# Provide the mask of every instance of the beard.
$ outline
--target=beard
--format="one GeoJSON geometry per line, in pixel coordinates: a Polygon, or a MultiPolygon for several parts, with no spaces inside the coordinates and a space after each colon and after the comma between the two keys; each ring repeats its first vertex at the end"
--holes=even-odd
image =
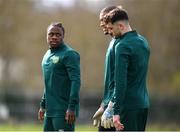
{"type": "Polygon", "coordinates": [[[110,34],[108,32],[104,32],[105,36],[106,35],[110,34]]]}

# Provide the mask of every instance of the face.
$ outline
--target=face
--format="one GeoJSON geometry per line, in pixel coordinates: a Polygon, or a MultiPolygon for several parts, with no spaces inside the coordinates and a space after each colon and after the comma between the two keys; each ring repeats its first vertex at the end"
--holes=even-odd
{"type": "Polygon", "coordinates": [[[107,25],[104,21],[103,18],[105,14],[101,13],[100,14],[99,18],[100,20],[100,26],[102,29],[104,34],[107,35],[108,33],[107,25]]]}
{"type": "Polygon", "coordinates": [[[107,25],[108,33],[113,35],[114,37],[118,37],[122,35],[121,33],[122,27],[123,26],[119,23],[115,23],[113,24],[109,22],[107,25]]]}
{"type": "Polygon", "coordinates": [[[49,44],[50,48],[55,48],[59,46],[63,41],[64,36],[62,28],[54,26],[50,26],[52,27],[48,28],[47,33],[47,43],[49,44]]]}

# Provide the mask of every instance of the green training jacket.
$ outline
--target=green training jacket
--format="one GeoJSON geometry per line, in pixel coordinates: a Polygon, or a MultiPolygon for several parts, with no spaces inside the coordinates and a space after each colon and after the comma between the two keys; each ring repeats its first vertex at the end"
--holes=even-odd
{"type": "Polygon", "coordinates": [[[149,100],[147,88],[146,83],[146,78],[147,74],[150,51],[147,40],[136,32],[137,31],[131,31],[124,34],[118,39],[116,40],[118,41],[115,48],[115,95],[114,114],[120,114],[121,110],[124,108],[131,109],[144,108],[148,108],[149,106],[149,100]]]}
{"type": "Polygon", "coordinates": [[[42,68],[44,80],[45,89],[44,90],[44,95],[40,103],[40,107],[41,107],[46,110],[46,116],[49,117],[64,117],[67,109],[68,109],[75,112],[77,116],[79,112],[79,101],[80,79],[80,55],[74,50],[64,43],[63,43],[57,48],[49,49],[45,54],[42,61],[42,68]]]}

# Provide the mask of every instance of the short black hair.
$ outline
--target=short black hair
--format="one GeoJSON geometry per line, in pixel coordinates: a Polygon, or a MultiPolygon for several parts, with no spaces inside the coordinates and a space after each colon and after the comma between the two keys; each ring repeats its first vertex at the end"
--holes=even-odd
{"type": "Polygon", "coordinates": [[[105,21],[108,23],[109,22],[113,24],[118,21],[121,20],[127,20],[128,22],[129,18],[126,10],[121,8],[116,8],[114,9],[108,13],[105,17],[105,21]]]}
{"type": "Polygon", "coordinates": [[[65,34],[65,30],[62,24],[63,23],[57,22],[53,22],[48,26],[47,30],[51,27],[58,27],[62,29],[63,33],[64,34],[65,34]]]}

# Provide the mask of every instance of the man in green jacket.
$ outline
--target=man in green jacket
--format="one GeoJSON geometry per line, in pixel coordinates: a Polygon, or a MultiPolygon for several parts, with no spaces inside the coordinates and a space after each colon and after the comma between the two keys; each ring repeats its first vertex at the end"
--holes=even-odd
{"type": "Polygon", "coordinates": [[[44,131],[74,131],[75,124],[75,120],[78,115],[79,109],[79,101],[80,79],[80,55],[76,51],[71,48],[63,41],[64,35],[64,28],[61,23],[52,23],[47,29],[47,42],[49,46],[49,50],[45,54],[42,61],[42,69],[45,89],[44,87],[44,94],[40,103],[40,109],[38,115],[40,121],[44,121],[44,131]]]}
{"type": "Polygon", "coordinates": [[[123,8],[120,6],[107,6],[101,10],[99,17],[100,22],[100,26],[102,29],[104,34],[106,35],[110,35],[111,39],[112,38],[110,42],[106,53],[105,64],[104,84],[104,93],[103,98],[101,104],[99,108],[96,112],[93,117],[93,124],[94,126],[98,126],[99,131],[115,131],[115,128],[112,121],[112,114],[113,116],[112,110],[112,106],[113,104],[109,101],[113,98],[114,86],[114,76],[115,58],[115,40],[113,35],[108,33],[107,25],[104,20],[104,16],[112,10],[116,8],[123,8]]]}
{"type": "Polygon", "coordinates": [[[123,9],[118,9],[116,8],[108,13],[105,18],[109,32],[113,34],[117,42],[115,49],[115,76],[114,81],[115,81],[114,104],[114,111],[113,120],[116,130],[135,131],[144,131],[145,129],[148,111],[149,105],[149,100],[147,88],[146,83],[146,79],[148,67],[150,53],[150,49],[148,43],[146,39],[135,31],[132,30],[129,21],[127,12],[123,9]]]}

